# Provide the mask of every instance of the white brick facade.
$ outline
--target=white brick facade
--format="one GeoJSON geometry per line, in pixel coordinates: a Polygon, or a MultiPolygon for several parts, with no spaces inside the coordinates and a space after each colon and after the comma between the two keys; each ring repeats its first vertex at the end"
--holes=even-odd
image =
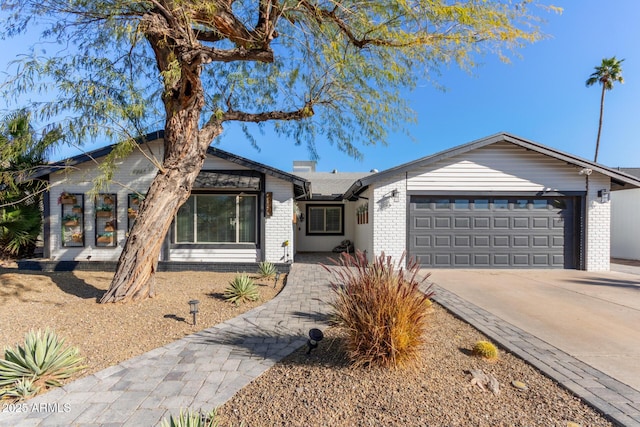
{"type": "Polygon", "coordinates": [[[586,225],[585,235],[586,237],[585,271],[609,271],[610,267],[610,235],[611,201],[602,202],[598,194],[599,190],[610,190],[610,179],[603,175],[594,173],[589,178],[589,188],[587,200],[586,225]]]}
{"type": "Polygon", "coordinates": [[[292,185],[290,183],[268,176],[266,180],[266,192],[273,192],[272,205],[272,216],[266,217],[265,221],[264,240],[264,259],[273,263],[280,263],[292,260],[295,252],[295,244],[293,236],[293,219],[294,207],[292,185]],[[288,246],[285,246],[285,241],[288,241],[288,246]]]}
{"type": "Polygon", "coordinates": [[[407,206],[406,181],[404,175],[399,175],[375,184],[370,208],[373,212],[372,220],[373,224],[373,254],[369,255],[369,259],[379,255],[383,252],[397,261],[406,252],[407,232],[407,206]]]}

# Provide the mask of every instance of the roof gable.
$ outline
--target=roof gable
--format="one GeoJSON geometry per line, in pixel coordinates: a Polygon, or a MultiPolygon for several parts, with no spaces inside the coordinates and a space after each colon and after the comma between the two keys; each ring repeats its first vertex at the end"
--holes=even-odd
{"type": "MultiPolygon", "coordinates": [[[[210,146],[207,151],[208,155],[214,156],[258,172],[278,178],[290,182],[294,185],[296,197],[303,197],[310,193],[310,183],[305,179],[280,170],[245,158],[225,151],[215,147],[210,146]]],[[[117,144],[113,144],[54,163],[52,163],[42,168],[30,178],[35,178],[42,177],[70,166],[74,166],[103,157],[111,153],[117,144]]],[[[160,130],[143,136],[136,139],[136,143],[141,144],[154,141],[159,140],[164,138],[164,131],[160,130]]]]}
{"type": "Polygon", "coordinates": [[[344,194],[344,198],[352,198],[361,192],[370,185],[380,180],[399,174],[407,173],[413,170],[430,166],[437,162],[459,156],[471,151],[500,142],[507,142],[522,147],[576,166],[600,173],[611,178],[614,184],[621,187],[627,185],[634,187],[640,187],[640,179],[631,175],[546,146],[506,133],[500,133],[465,144],[394,167],[356,181],[344,194]]]}

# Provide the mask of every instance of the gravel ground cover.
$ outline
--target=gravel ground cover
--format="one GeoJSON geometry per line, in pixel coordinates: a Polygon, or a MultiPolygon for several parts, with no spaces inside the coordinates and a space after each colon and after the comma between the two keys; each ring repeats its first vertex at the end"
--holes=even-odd
{"type": "Polygon", "coordinates": [[[283,275],[275,289],[273,280],[256,280],[261,296],[260,300],[237,305],[227,302],[223,297],[224,290],[237,273],[187,272],[163,272],[156,275],[156,297],[147,300],[125,304],[100,304],[96,301],[108,288],[113,273],[80,271],[47,273],[39,272],[25,272],[9,268],[0,268],[0,349],[23,342],[25,333],[31,329],[53,328],[67,343],[78,347],[88,367],[80,376],[89,374],[108,367],[239,315],[273,298],[282,289],[283,275]],[[189,311],[188,301],[194,299],[200,300],[196,327],[189,311]]]}
{"type": "Polygon", "coordinates": [[[488,362],[471,355],[473,343],[487,338],[434,303],[428,345],[424,350],[418,367],[408,370],[393,371],[351,367],[344,349],[345,330],[330,328],[317,349],[307,356],[305,348],[299,350],[272,368],[243,389],[218,410],[222,426],[239,426],[243,421],[246,426],[503,426],[612,426],[610,422],[580,400],[516,357],[501,349],[498,361],[488,362]],[[497,396],[472,384],[470,372],[473,368],[494,375],[501,385],[497,396]],[[513,380],[525,382],[528,389],[522,392],[511,385],[513,380]]]}
{"type": "MultiPolygon", "coordinates": [[[[428,342],[419,365],[411,370],[391,371],[351,367],[343,348],[344,332],[336,328],[327,329],[325,338],[308,357],[302,348],[279,363],[240,391],[218,411],[222,426],[334,426],[606,426],[612,425],[594,410],[519,359],[501,349],[499,361],[490,363],[469,355],[475,341],[487,338],[434,303],[428,342]],[[495,376],[500,384],[500,393],[496,395],[472,385],[469,373],[474,368],[495,376]],[[529,390],[519,391],[509,383],[514,380],[525,382],[529,390]]],[[[235,306],[221,298],[225,288],[235,274],[193,272],[158,273],[156,283],[157,297],[137,303],[100,305],[96,302],[108,286],[112,274],[99,272],[23,272],[13,268],[0,268],[0,349],[23,341],[24,333],[30,329],[48,327],[56,330],[70,344],[78,346],[89,367],[82,375],[102,369],[238,315],[274,297],[282,286],[282,278],[274,290],[273,281],[263,281],[260,286],[261,301],[235,306]],[[191,298],[201,301],[197,327],[192,325],[188,303],[191,298]]]]}

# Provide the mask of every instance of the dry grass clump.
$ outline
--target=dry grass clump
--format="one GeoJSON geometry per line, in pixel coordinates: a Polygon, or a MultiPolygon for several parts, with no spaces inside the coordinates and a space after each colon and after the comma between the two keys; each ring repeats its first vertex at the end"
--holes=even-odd
{"type": "Polygon", "coordinates": [[[342,254],[337,264],[341,267],[336,270],[328,270],[333,273],[331,284],[336,296],[332,308],[334,321],[347,330],[347,348],[349,356],[356,366],[374,366],[390,368],[401,368],[414,364],[419,358],[420,349],[425,343],[425,332],[428,322],[428,309],[432,292],[422,293],[419,287],[426,277],[418,282],[417,278],[419,267],[413,262],[406,269],[401,267],[404,257],[400,259],[397,265],[383,253],[369,264],[364,254],[359,252],[355,256],[342,254]]]}

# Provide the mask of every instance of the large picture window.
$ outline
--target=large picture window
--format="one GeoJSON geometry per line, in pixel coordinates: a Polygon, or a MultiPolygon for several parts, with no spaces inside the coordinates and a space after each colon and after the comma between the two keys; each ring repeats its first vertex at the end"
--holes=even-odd
{"type": "Polygon", "coordinates": [[[307,234],[343,235],[344,233],[343,223],[344,213],[344,209],[343,205],[307,205],[307,234]]]}
{"type": "Polygon", "coordinates": [[[175,228],[175,243],[181,244],[190,243],[206,244],[211,243],[257,243],[257,199],[256,195],[222,194],[197,194],[191,196],[181,207],[176,215],[175,228]]]}

